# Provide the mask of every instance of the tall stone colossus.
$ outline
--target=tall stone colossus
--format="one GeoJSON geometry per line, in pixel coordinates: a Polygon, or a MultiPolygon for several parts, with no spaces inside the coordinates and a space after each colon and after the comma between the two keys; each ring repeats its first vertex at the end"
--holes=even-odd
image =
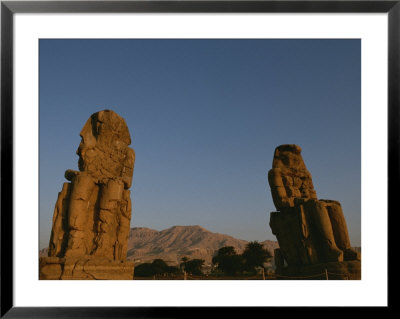
{"type": "Polygon", "coordinates": [[[40,258],[40,279],[133,279],[133,263],[126,261],[128,236],[130,228],[131,212],[130,186],[131,188],[135,157],[135,153],[129,146],[131,142],[129,131],[124,119],[110,109],[91,114],[80,134],[81,142],[77,150],[79,171],[69,170],[65,171],[65,177],[69,182],[64,183],[55,205],[48,257],[40,258]]]}
{"type": "Polygon", "coordinates": [[[338,201],[318,199],[313,185],[311,173],[307,170],[301,154],[301,148],[293,143],[277,146],[274,153],[272,168],[268,173],[268,179],[274,204],[277,211],[270,214],[270,224],[273,234],[277,237],[280,248],[275,250],[276,273],[288,276],[308,276],[328,270],[335,274],[335,279],[361,279],[360,254],[354,251],[351,247],[346,223],[341,206],[338,201]]]}

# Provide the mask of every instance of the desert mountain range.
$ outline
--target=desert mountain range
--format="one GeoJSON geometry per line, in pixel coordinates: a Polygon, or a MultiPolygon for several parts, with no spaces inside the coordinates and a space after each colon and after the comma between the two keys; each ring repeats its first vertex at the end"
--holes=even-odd
{"type": "MultiPolygon", "coordinates": [[[[139,227],[131,228],[128,241],[128,248],[127,259],[134,261],[136,265],[146,262],[150,262],[158,258],[165,260],[168,264],[173,265],[179,264],[182,257],[187,257],[190,259],[200,258],[205,260],[205,264],[211,264],[211,260],[215,252],[220,248],[226,246],[233,246],[237,253],[242,253],[248,241],[235,238],[226,234],[214,233],[198,225],[193,226],[176,226],[160,231],[143,227],[139,227]]],[[[274,249],[280,247],[276,241],[267,240],[260,243],[272,253],[274,249]]],[[[47,256],[47,248],[40,250],[40,256],[47,256]]]]}
{"type": "MultiPolygon", "coordinates": [[[[191,259],[199,258],[204,259],[206,264],[211,262],[212,257],[219,248],[226,246],[233,246],[238,253],[242,253],[248,241],[237,239],[228,235],[211,232],[197,225],[195,226],[174,226],[168,229],[160,231],[144,228],[132,228],[130,234],[128,245],[128,259],[133,260],[137,263],[151,261],[156,258],[161,258],[171,264],[178,264],[181,258],[185,256],[191,259]]],[[[272,252],[274,248],[278,248],[278,243],[274,241],[265,241],[261,243],[272,252]]]]}

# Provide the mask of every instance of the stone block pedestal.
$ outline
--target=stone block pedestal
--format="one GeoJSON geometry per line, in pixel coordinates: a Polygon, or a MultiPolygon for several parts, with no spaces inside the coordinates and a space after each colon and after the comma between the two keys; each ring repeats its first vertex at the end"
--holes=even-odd
{"type": "Polygon", "coordinates": [[[42,280],[132,280],[134,275],[134,263],[127,261],[118,261],[99,258],[95,258],[88,256],[89,257],[70,258],[48,257],[39,257],[39,279],[42,280]]]}

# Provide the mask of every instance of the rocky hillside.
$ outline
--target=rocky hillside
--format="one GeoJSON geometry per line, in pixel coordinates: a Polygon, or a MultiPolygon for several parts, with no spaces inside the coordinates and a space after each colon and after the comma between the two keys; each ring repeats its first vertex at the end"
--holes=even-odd
{"type": "MultiPolygon", "coordinates": [[[[175,226],[161,231],[140,227],[132,228],[129,237],[127,259],[135,261],[135,264],[150,262],[157,258],[161,258],[171,265],[177,265],[184,256],[193,259],[197,258],[204,259],[206,264],[210,264],[213,254],[220,248],[226,246],[233,246],[238,253],[242,253],[248,241],[237,239],[228,235],[211,232],[198,225],[195,226],[175,226]]],[[[273,253],[273,250],[278,247],[278,242],[268,240],[261,243],[273,253]]],[[[39,254],[42,256],[47,256],[47,249],[42,249],[39,254]]]]}
{"type": "MultiPolygon", "coordinates": [[[[146,228],[132,228],[130,234],[128,245],[128,259],[134,260],[136,264],[151,261],[157,258],[161,258],[170,264],[178,264],[181,258],[185,256],[191,259],[199,258],[205,260],[206,264],[211,262],[212,257],[217,250],[224,246],[233,246],[238,253],[241,253],[245,248],[247,241],[238,239],[225,234],[213,233],[200,226],[174,226],[166,230],[158,231],[146,228]]],[[[274,248],[278,247],[277,242],[271,241],[266,241],[261,243],[272,252],[274,248]]]]}

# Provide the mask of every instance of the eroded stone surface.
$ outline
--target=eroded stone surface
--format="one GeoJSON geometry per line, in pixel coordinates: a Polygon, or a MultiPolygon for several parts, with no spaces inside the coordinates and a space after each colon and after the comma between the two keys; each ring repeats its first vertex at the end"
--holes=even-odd
{"type": "Polygon", "coordinates": [[[275,207],[279,210],[286,207],[293,207],[295,199],[301,200],[316,199],[317,195],[312,182],[312,178],[304,163],[301,153],[301,149],[299,146],[292,144],[280,145],[275,149],[272,167],[268,174],[268,178],[275,207]]]}
{"type": "Polygon", "coordinates": [[[41,280],[128,280],[133,279],[134,265],[131,261],[118,261],[87,256],[88,257],[74,258],[44,257],[40,257],[40,272],[39,276],[41,280]]]}
{"type": "Polygon", "coordinates": [[[283,268],[284,260],[293,270],[303,266],[334,262],[341,262],[351,260],[360,261],[360,254],[351,249],[347,226],[340,203],[332,200],[318,200],[313,184],[311,174],[307,169],[301,155],[301,148],[293,144],[280,145],[275,149],[272,168],[268,173],[268,178],[274,203],[278,211],[270,214],[270,226],[279,243],[279,254],[281,258],[278,268],[283,268]]]}
{"type": "MultiPolygon", "coordinates": [[[[53,218],[53,224],[49,247],[49,257],[67,258],[63,266],[63,272],[67,271],[70,261],[74,259],[83,260],[90,257],[90,264],[94,265],[101,260],[118,261],[125,261],[127,252],[127,243],[130,229],[131,209],[130,188],[132,180],[135,158],[135,153],[129,146],[131,142],[129,131],[124,119],[111,110],[105,110],[93,114],[87,121],[80,134],[81,142],[77,150],[79,172],[68,169],[65,173],[65,178],[70,182],[64,184],[56,203],[53,218]]],[[[65,278],[72,279],[67,276],[60,276],[65,278]]]]}

